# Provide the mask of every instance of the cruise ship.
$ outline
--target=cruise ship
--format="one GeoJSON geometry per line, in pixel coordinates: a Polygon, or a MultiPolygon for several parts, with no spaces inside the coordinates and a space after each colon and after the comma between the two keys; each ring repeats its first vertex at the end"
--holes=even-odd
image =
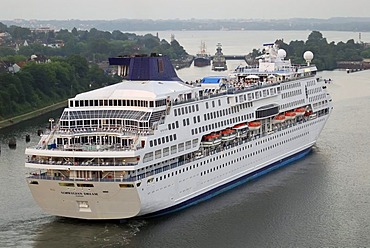
{"type": "Polygon", "coordinates": [[[167,56],[156,55],[109,58],[110,64],[118,67],[118,74],[124,78],[123,82],[79,94],[70,99],[59,120],[50,119],[50,132],[45,132],[36,146],[27,148],[25,165],[31,171],[26,180],[36,202],[44,211],[52,215],[91,220],[102,219],[125,219],[139,217],[157,216],[186,208],[299,159],[308,154],[318,138],[332,110],[332,103],[324,82],[317,74],[317,68],[310,63],[314,55],[308,51],[303,55],[308,64],[296,66],[286,59],[286,52],[272,44],[266,44],[266,54],[259,59],[258,65],[237,68],[229,77],[207,77],[195,83],[185,83],[178,77],[167,56]]]}

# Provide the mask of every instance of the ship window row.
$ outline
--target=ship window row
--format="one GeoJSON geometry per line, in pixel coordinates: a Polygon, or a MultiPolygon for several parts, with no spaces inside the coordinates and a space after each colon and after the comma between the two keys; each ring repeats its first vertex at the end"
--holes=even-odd
{"type": "Polygon", "coordinates": [[[284,104],[283,103],[280,107],[280,109],[289,109],[297,107],[303,105],[305,103],[305,99],[301,99],[299,100],[298,100],[284,104]]]}
{"type": "Polygon", "coordinates": [[[240,116],[225,120],[210,124],[201,126],[202,127],[195,128],[191,130],[191,134],[194,135],[195,135],[206,132],[214,131],[214,129],[229,127],[234,124],[249,120],[253,118],[254,118],[254,113],[249,113],[251,114],[248,114],[240,116]]]}
{"type": "MultiPolygon", "coordinates": [[[[213,108],[217,107],[216,106],[215,100],[212,100],[211,103],[211,107],[213,108]]],[[[207,102],[205,102],[205,105],[206,109],[209,109],[210,107],[209,103],[210,104],[207,100],[207,102]]],[[[217,103],[218,101],[218,106],[219,106],[223,105],[221,103],[221,99],[218,99],[217,103]]]]}
{"type": "Polygon", "coordinates": [[[168,124],[168,130],[170,130],[174,129],[179,128],[179,122],[177,121],[173,122],[168,124]]]}
{"type": "Polygon", "coordinates": [[[149,122],[140,122],[132,120],[112,119],[92,119],[90,120],[82,120],[64,121],[60,121],[60,128],[63,129],[74,129],[78,128],[78,129],[82,128],[86,129],[95,128],[99,129],[100,128],[106,128],[108,129],[113,128],[117,129],[121,128],[125,129],[128,128],[139,129],[137,128],[145,129],[149,128],[149,122]]]}
{"type": "Polygon", "coordinates": [[[174,115],[177,116],[193,113],[197,111],[199,111],[199,107],[198,104],[193,105],[186,106],[179,108],[175,108],[174,111],[174,115]]]}
{"type": "Polygon", "coordinates": [[[316,82],[315,80],[311,80],[313,81],[308,81],[307,84],[308,87],[313,86],[317,83],[316,82]]]}
{"type": "Polygon", "coordinates": [[[212,112],[207,113],[203,115],[204,119],[204,121],[206,121],[218,118],[224,116],[232,114],[237,113],[242,109],[245,109],[253,106],[253,103],[251,102],[246,102],[248,103],[244,103],[235,107],[224,109],[212,112]]]}
{"type": "Polygon", "coordinates": [[[296,82],[292,83],[288,83],[290,84],[286,83],[281,85],[281,90],[285,90],[294,88],[301,87],[302,83],[301,85],[301,82],[296,82]]]}
{"type": "Polygon", "coordinates": [[[321,101],[313,104],[313,108],[320,108],[327,105],[327,100],[323,101],[321,101]]]}
{"type": "Polygon", "coordinates": [[[289,92],[287,92],[280,94],[282,95],[282,99],[295,96],[297,95],[301,95],[302,94],[302,90],[300,89],[292,91],[289,92]]]}
{"type": "Polygon", "coordinates": [[[313,102],[318,101],[324,99],[326,99],[326,94],[324,93],[322,94],[310,97],[309,98],[309,102],[313,102]]]}
{"type": "Polygon", "coordinates": [[[172,134],[167,136],[162,137],[152,140],[149,141],[150,147],[151,147],[163,144],[177,140],[177,136],[176,134],[172,134]]]}
{"type": "Polygon", "coordinates": [[[181,143],[173,145],[170,147],[166,147],[162,149],[157,150],[153,152],[146,153],[144,156],[143,161],[145,163],[153,160],[154,159],[158,159],[174,154],[197,147],[199,141],[196,137],[196,139],[186,141],[186,142],[181,143]]]}
{"type": "Polygon", "coordinates": [[[128,106],[141,107],[154,107],[154,105],[157,107],[165,105],[166,101],[166,100],[148,101],[144,100],[122,99],[96,99],[92,100],[70,100],[69,103],[69,107],[101,107],[105,106],[114,107],[128,106]]]}
{"type": "Polygon", "coordinates": [[[82,120],[91,119],[124,119],[139,120],[143,121],[145,120],[149,120],[150,117],[152,113],[150,112],[143,111],[125,110],[87,110],[85,111],[64,111],[62,115],[61,116],[61,120],[73,120],[78,119],[82,120]]]}
{"type": "Polygon", "coordinates": [[[317,88],[310,89],[306,92],[311,95],[317,93],[322,92],[322,87],[315,87],[317,88]]]}
{"type": "MultiPolygon", "coordinates": [[[[199,167],[199,165],[198,164],[194,164],[191,166],[189,166],[179,169],[158,177],[156,177],[156,182],[164,180],[174,176],[180,175],[179,174],[187,172],[191,170],[199,167]]],[[[186,179],[181,180],[184,181],[186,181],[186,179]]],[[[186,191],[186,190],[187,189],[183,190],[186,191]]],[[[181,190],[180,193],[182,192],[181,190]]],[[[152,193],[154,193],[153,191],[152,193]]]]}

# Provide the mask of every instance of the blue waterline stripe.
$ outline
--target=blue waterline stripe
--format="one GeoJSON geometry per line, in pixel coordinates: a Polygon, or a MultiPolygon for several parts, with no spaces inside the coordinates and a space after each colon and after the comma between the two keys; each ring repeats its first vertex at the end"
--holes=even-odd
{"type": "Polygon", "coordinates": [[[157,217],[159,216],[179,211],[207,200],[229,190],[230,190],[243,184],[250,181],[262,176],[272,171],[280,168],[301,159],[310,153],[313,147],[309,147],[299,152],[281,160],[273,163],[260,169],[250,173],[246,175],[236,179],[223,185],[221,185],[213,189],[195,197],[183,202],[171,207],[152,213],[138,217],[141,218],[157,217]]]}

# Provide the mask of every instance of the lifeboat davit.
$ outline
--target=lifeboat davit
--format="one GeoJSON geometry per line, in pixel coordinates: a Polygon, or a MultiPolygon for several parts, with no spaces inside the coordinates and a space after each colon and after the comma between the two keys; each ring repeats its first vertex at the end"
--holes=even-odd
{"type": "Polygon", "coordinates": [[[254,131],[254,130],[258,130],[261,126],[261,122],[257,121],[251,121],[253,122],[249,122],[248,125],[249,130],[254,131]]]}
{"type": "Polygon", "coordinates": [[[296,115],[298,116],[302,116],[306,113],[306,109],[303,107],[299,108],[298,107],[295,111],[296,115]]]}
{"type": "Polygon", "coordinates": [[[284,122],[286,118],[285,115],[281,114],[279,115],[278,115],[274,117],[272,123],[273,121],[273,124],[283,123],[284,122]]]}
{"type": "Polygon", "coordinates": [[[294,119],[296,117],[296,113],[292,111],[293,112],[286,112],[285,114],[285,118],[288,120],[294,119]]]}
{"type": "Polygon", "coordinates": [[[204,136],[202,140],[201,145],[204,147],[213,147],[219,145],[221,142],[221,135],[217,133],[211,133],[211,134],[204,136]]]}
{"type": "Polygon", "coordinates": [[[244,123],[241,123],[236,125],[233,127],[234,131],[235,129],[237,133],[237,137],[240,137],[238,138],[246,136],[248,132],[248,125],[244,123]]]}
{"type": "Polygon", "coordinates": [[[221,131],[221,137],[222,141],[230,141],[236,138],[236,131],[232,129],[226,129],[221,131]]]}

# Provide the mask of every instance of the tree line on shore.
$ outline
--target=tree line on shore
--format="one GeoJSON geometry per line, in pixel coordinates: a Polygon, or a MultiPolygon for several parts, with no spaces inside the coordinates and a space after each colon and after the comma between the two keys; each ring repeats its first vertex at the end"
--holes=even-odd
{"type": "Polygon", "coordinates": [[[286,49],[287,53],[292,55],[291,59],[293,63],[300,64],[305,62],[302,55],[305,51],[309,50],[314,53],[314,58],[313,63],[317,66],[318,70],[332,70],[337,69],[337,62],[342,61],[362,61],[367,58],[370,58],[370,48],[368,44],[364,43],[358,43],[351,39],[346,42],[341,41],[337,43],[333,42],[328,43],[326,38],[318,31],[312,31],[308,37],[307,42],[301,41],[292,41],[288,44],[286,44],[282,41],[277,41],[281,48],[286,49]]]}
{"type": "Polygon", "coordinates": [[[100,31],[94,28],[89,31],[73,29],[70,31],[66,30],[41,32],[37,32],[28,28],[13,26],[8,27],[0,22],[0,33],[7,34],[0,44],[0,64],[4,65],[11,63],[23,63],[20,71],[16,73],[10,73],[4,68],[0,68],[0,120],[8,118],[35,110],[67,99],[78,93],[118,82],[121,78],[109,74],[97,65],[111,57],[123,55],[158,53],[164,54],[175,60],[188,55],[181,45],[174,39],[168,42],[150,34],[142,36],[130,33],[123,33],[119,31],[108,32],[100,31]],[[34,55],[40,55],[48,57],[47,62],[39,63],[29,59],[34,55]],[[57,47],[49,45],[57,43],[62,45],[57,47]]]}

